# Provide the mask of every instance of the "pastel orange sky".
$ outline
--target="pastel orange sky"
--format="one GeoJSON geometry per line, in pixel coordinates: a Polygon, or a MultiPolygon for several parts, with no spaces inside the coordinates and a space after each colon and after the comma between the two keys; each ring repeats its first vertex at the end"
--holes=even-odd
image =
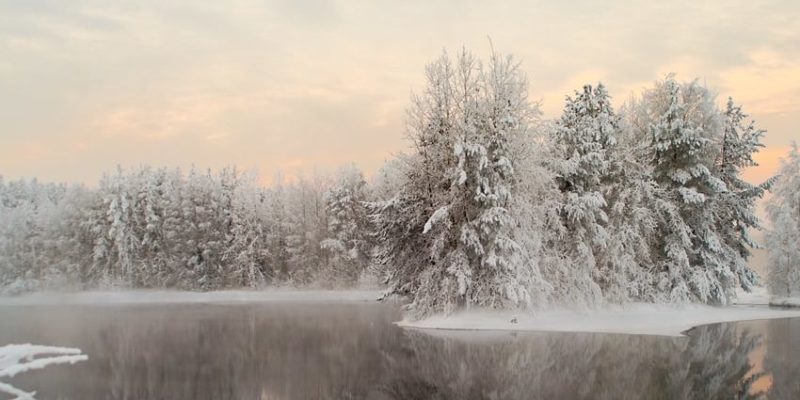
{"type": "Polygon", "coordinates": [[[423,85],[423,66],[445,48],[455,50],[463,45],[484,56],[490,51],[488,36],[496,49],[517,55],[528,75],[532,99],[541,99],[545,118],[559,114],[566,94],[586,83],[605,82],[618,104],[671,71],[683,79],[699,78],[720,93],[720,104],[730,94],[768,133],[760,167],[748,171],[747,177],[757,182],[772,174],[792,139],[800,137],[795,118],[800,112],[800,5],[795,1],[650,2],[618,1],[503,2],[463,1],[262,1],[240,0],[222,3],[166,0],[134,2],[31,0],[0,2],[0,173],[7,178],[34,177],[49,181],[92,182],[116,166],[152,165],[218,167],[231,164],[258,169],[267,182],[280,169],[288,174],[354,162],[369,174],[405,146],[403,118],[411,91],[423,85]]]}

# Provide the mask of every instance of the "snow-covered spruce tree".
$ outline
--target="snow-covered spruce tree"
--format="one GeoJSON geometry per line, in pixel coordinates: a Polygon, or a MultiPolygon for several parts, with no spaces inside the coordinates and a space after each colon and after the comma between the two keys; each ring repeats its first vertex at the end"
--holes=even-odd
{"type": "Polygon", "coordinates": [[[800,151],[797,144],[793,142],[789,155],[782,162],[778,178],[772,190],[773,196],[767,202],[766,207],[772,228],[767,232],[766,241],[769,256],[768,285],[769,290],[773,296],[793,297],[800,296],[800,151]]]}
{"type": "Polygon", "coordinates": [[[365,203],[367,198],[366,183],[362,174],[354,165],[341,168],[333,185],[324,195],[326,210],[328,217],[328,237],[321,242],[321,246],[327,253],[327,263],[320,272],[318,279],[321,283],[329,285],[341,285],[350,286],[356,283],[360,277],[367,269],[371,258],[372,246],[370,221],[365,203]]]}
{"type": "Polygon", "coordinates": [[[724,114],[724,128],[717,163],[717,174],[728,190],[719,194],[714,208],[716,224],[714,228],[719,233],[725,253],[725,260],[737,277],[739,286],[748,291],[757,283],[758,278],[754,271],[745,264],[751,255],[750,249],[757,246],[748,230],[760,228],[760,223],[755,211],[757,199],[761,198],[773,183],[774,179],[770,179],[763,183],[756,185],[744,181],[741,176],[742,169],[758,165],[752,156],[763,147],[761,140],[766,131],[755,128],[753,121],[746,122],[747,115],[729,97],[724,114]]]}
{"type": "Polygon", "coordinates": [[[737,279],[725,257],[722,240],[715,230],[715,216],[716,198],[727,190],[724,183],[713,174],[712,170],[716,152],[713,146],[714,135],[719,133],[721,122],[710,92],[695,81],[681,85],[670,76],[649,93],[652,106],[661,106],[663,111],[656,108],[657,116],[649,126],[654,179],[663,190],[663,196],[656,205],[660,218],[656,244],[659,253],[654,273],[656,289],[662,300],[677,302],[692,301],[725,304],[732,298],[737,279]]]}
{"type": "Polygon", "coordinates": [[[224,211],[225,220],[228,225],[225,237],[225,244],[223,248],[222,261],[225,272],[225,287],[257,287],[263,285],[267,277],[272,275],[267,266],[268,255],[267,236],[264,229],[266,224],[262,219],[266,213],[262,200],[262,192],[256,185],[256,176],[252,173],[240,173],[234,168],[224,168],[220,174],[220,178],[224,186],[230,187],[229,192],[230,200],[229,209],[224,211]]]}
{"type": "MultiPolygon", "coordinates": [[[[388,201],[383,211],[405,223],[417,223],[391,247],[395,259],[405,256],[413,245],[427,257],[414,266],[397,266],[402,275],[390,275],[390,290],[410,293],[413,301],[409,306],[412,316],[419,317],[435,312],[449,313],[461,307],[480,306],[502,308],[530,305],[531,275],[530,266],[523,263],[520,248],[514,237],[516,224],[508,209],[514,188],[514,170],[510,144],[514,138],[527,130],[532,108],[527,99],[527,84],[518,66],[512,59],[493,54],[486,68],[468,52],[462,51],[453,64],[446,54],[428,67],[428,87],[422,96],[415,98],[410,114],[409,131],[418,152],[409,171],[406,192],[388,201]],[[427,219],[422,227],[414,210],[427,210],[427,219]]],[[[379,232],[386,232],[388,228],[379,226],[379,232]]],[[[390,224],[389,230],[401,228],[390,224]]]]}
{"type": "Polygon", "coordinates": [[[600,83],[596,88],[586,84],[581,92],[576,92],[574,97],[568,97],[563,113],[554,130],[553,137],[559,155],[554,165],[557,175],[556,180],[562,193],[561,208],[561,222],[565,228],[563,236],[557,244],[566,263],[545,277],[556,287],[564,289],[557,301],[585,306],[599,303],[602,298],[602,287],[609,287],[611,279],[609,267],[603,264],[608,238],[607,228],[608,224],[606,189],[610,182],[614,168],[609,158],[610,148],[615,146],[619,120],[612,109],[607,91],[600,83]]]}

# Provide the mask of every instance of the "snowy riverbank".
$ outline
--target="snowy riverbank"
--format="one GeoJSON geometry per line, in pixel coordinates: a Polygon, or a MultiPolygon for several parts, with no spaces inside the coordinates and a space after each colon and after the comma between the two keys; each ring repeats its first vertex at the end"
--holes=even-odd
{"type": "Polygon", "coordinates": [[[715,307],[700,305],[684,305],[680,306],[645,304],[637,303],[624,306],[610,307],[598,310],[582,311],[563,310],[543,311],[533,314],[518,313],[507,311],[496,311],[476,310],[457,313],[450,316],[437,316],[418,321],[401,321],[396,324],[404,328],[446,330],[572,332],[612,333],[669,336],[681,336],[685,331],[698,326],[717,323],[749,320],[791,318],[800,318],[800,310],[787,310],[771,309],[764,306],[745,306],[715,307]]]}
{"type": "Polygon", "coordinates": [[[766,288],[762,287],[753,288],[753,291],[749,293],[742,291],[737,292],[737,299],[736,304],[759,305],[767,305],[779,307],[795,307],[800,308],[800,297],[792,297],[770,296],[766,288]]]}
{"type": "MultiPolygon", "coordinates": [[[[738,305],[727,307],[714,307],[702,305],[661,305],[637,303],[594,310],[578,311],[563,309],[541,311],[531,314],[508,311],[480,310],[463,311],[450,316],[437,316],[419,321],[398,321],[397,325],[406,328],[423,329],[473,331],[514,331],[585,332],[677,336],[694,327],[708,324],[749,320],[800,317],[800,309],[783,309],[767,308],[766,303],[785,306],[800,305],[800,299],[771,299],[760,289],[748,294],[740,294],[738,305]]],[[[41,292],[11,297],[0,297],[0,306],[64,304],[85,305],[164,304],[177,304],[298,303],[354,303],[375,302],[383,295],[381,290],[313,290],[270,289],[266,290],[253,290],[198,292],[143,290],[74,292],[70,293],[41,292]]]]}
{"type": "Polygon", "coordinates": [[[38,292],[24,295],[9,297],[0,297],[0,306],[17,305],[78,304],[140,304],[165,303],[341,303],[377,301],[383,292],[379,290],[311,290],[270,289],[266,290],[248,290],[200,292],[146,290],[104,291],[74,292],[67,293],[53,292],[38,292]]]}
{"type": "Polygon", "coordinates": [[[800,297],[774,297],[770,299],[769,304],[772,306],[785,307],[800,308],[800,297]]]}

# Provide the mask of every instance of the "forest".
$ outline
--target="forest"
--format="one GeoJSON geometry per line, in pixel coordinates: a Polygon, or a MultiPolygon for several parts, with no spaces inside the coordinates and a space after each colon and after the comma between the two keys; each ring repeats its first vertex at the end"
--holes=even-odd
{"type": "Polygon", "coordinates": [[[609,303],[648,302],[731,304],[738,287],[749,291],[760,279],[746,264],[756,244],[749,234],[762,226],[756,215],[756,203],[770,188],[775,192],[767,207],[774,228],[767,237],[771,258],[770,289],[794,296],[800,292],[800,232],[800,160],[796,146],[777,177],[754,185],[743,180],[742,171],[754,164],[764,133],[730,97],[720,107],[717,93],[696,80],[680,81],[670,74],[616,109],[604,84],[586,85],[567,97],[560,118],[544,119],[517,60],[494,52],[484,61],[464,50],[453,56],[446,53],[425,68],[427,85],[412,96],[407,115],[409,147],[368,178],[353,164],[331,173],[316,172],[262,186],[257,174],[231,166],[218,171],[156,167],[118,168],[90,186],[0,179],[0,292],[10,294],[49,289],[150,288],[209,290],[279,286],[340,288],[367,284],[384,286],[387,293],[407,297],[409,314],[418,318],[468,307],[535,309],[556,303],[586,308],[609,303]]]}

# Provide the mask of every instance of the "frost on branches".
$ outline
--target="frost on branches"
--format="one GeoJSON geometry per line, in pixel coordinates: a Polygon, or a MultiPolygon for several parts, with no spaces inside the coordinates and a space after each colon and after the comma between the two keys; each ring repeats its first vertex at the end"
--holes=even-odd
{"type": "Polygon", "coordinates": [[[770,292],[773,296],[786,297],[800,297],[800,152],[796,143],[793,143],[789,154],[782,162],[777,181],[774,186],[773,195],[767,202],[767,210],[770,222],[772,226],[768,233],[766,242],[769,255],[769,264],[768,285],[770,292]]]}

